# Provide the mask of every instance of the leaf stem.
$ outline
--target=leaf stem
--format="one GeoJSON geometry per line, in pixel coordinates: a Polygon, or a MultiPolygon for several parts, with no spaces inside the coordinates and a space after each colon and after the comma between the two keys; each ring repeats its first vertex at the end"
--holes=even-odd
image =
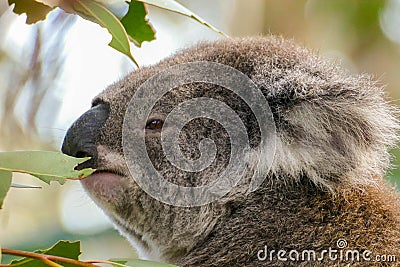
{"type": "Polygon", "coordinates": [[[130,267],[127,265],[115,262],[108,260],[89,260],[91,261],[86,261],[86,263],[100,263],[112,265],[115,265],[123,267],[130,267]]]}
{"type": "MultiPolygon", "coordinates": [[[[55,267],[61,267],[63,266],[55,262],[59,262],[83,267],[93,267],[97,265],[95,265],[90,263],[58,256],[43,254],[33,252],[29,252],[18,250],[8,249],[5,248],[1,249],[2,254],[6,254],[11,255],[24,257],[39,260],[50,266],[55,267]]],[[[16,263],[18,264],[0,264],[0,267],[4,267],[17,266],[20,264],[16,263]]]]}

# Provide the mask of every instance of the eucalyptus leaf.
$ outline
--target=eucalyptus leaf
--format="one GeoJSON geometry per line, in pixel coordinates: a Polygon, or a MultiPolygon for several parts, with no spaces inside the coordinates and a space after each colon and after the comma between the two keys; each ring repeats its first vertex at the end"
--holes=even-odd
{"type": "MultiPolygon", "coordinates": [[[[75,242],[65,241],[60,241],[49,249],[35,251],[35,253],[50,255],[58,256],[76,260],[78,260],[80,253],[81,255],[80,244],[79,240],[75,242]]],[[[47,267],[49,266],[39,260],[34,259],[30,258],[20,258],[22,259],[15,260],[11,262],[11,265],[17,265],[23,267],[47,267]]],[[[76,265],[67,264],[63,263],[63,266],[68,267],[72,267],[76,265]]]]}
{"type": "Polygon", "coordinates": [[[144,41],[151,41],[155,39],[155,31],[152,26],[148,21],[146,17],[147,17],[147,11],[144,3],[134,0],[129,3],[129,8],[128,12],[121,20],[121,22],[130,38],[130,39],[136,46],[140,47],[144,41]]]}
{"type": "Polygon", "coordinates": [[[73,170],[77,165],[89,159],[90,158],[76,158],[68,156],[59,152],[45,151],[13,151],[11,152],[0,152],[0,170],[11,172],[17,172],[30,174],[38,178],[47,183],[51,181],[57,181],[61,184],[65,183],[66,179],[72,179],[83,178],[91,174],[96,170],[89,168],[81,170],[73,170]]]}
{"type": "Polygon", "coordinates": [[[124,27],[117,17],[111,12],[106,8],[99,3],[92,0],[74,0],[74,8],[78,13],[82,13],[94,19],[98,24],[107,29],[112,36],[112,40],[109,44],[109,46],[126,55],[138,66],[137,62],[133,57],[131,53],[130,48],[129,38],[126,31],[124,27]]]}
{"type": "Polygon", "coordinates": [[[2,207],[3,201],[11,185],[12,178],[12,174],[10,171],[0,170],[0,210],[2,207]]]}
{"type": "Polygon", "coordinates": [[[115,259],[109,259],[108,261],[116,263],[112,265],[116,267],[121,267],[121,265],[125,266],[136,267],[177,267],[179,266],[169,264],[151,261],[138,259],[114,258],[115,259]]]}
{"type": "Polygon", "coordinates": [[[216,32],[222,35],[227,36],[226,34],[219,30],[215,27],[208,23],[203,19],[179,3],[173,0],[167,0],[169,1],[163,0],[136,0],[153,6],[154,6],[167,10],[186,16],[191,18],[206,26],[216,32]]]}
{"type": "Polygon", "coordinates": [[[13,7],[13,12],[17,14],[21,14],[26,13],[27,17],[26,22],[28,24],[32,24],[45,19],[48,13],[53,10],[53,7],[51,7],[42,3],[38,2],[34,0],[8,0],[9,5],[15,4],[14,9],[13,7]]]}

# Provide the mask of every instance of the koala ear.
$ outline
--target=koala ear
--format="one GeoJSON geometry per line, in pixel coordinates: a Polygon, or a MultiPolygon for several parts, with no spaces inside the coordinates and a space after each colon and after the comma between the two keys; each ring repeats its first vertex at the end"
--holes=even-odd
{"type": "Polygon", "coordinates": [[[300,177],[305,175],[316,184],[333,191],[340,183],[361,184],[373,183],[375,178],[383,176],[390,163],[390,156],[388,150],[393,147],[399,139],[397,133],[399,129],[399,123],[395,116],[397,109],[388,104],[384,99],[383,91],[367,76],[353,77],[342,74],[323,78],[304,72],[298,71],[294,73],[290,73],[282,87],[289,88],[283,97],[278,85],[269,97],[274,100],[279,95],[280,100],[287,98],[286,104],[275,101],[273,109],[280,110],[277,121],[278,139],[276,153],[272,171],[277,177],[300,177]]]}

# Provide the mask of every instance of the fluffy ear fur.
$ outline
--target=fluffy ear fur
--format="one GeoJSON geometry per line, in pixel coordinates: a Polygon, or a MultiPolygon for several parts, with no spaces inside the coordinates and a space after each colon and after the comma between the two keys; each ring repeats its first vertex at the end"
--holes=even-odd
{"type": "Polygon", "coordinates": [[[272,171],[276,176],[285,179],[306,176],[318,185],[334,191],[337,184],[364,185],[374,183],[374,177],[382,177],[390,165],[389,149],[394,147],[398,141],[399,122],[396,117],[398,110],[386,102],[383,89],[367,75],[353,75],[342,70],[329,63],[323,61],[311,54],[303,51],[301,61],[290,67],[283,68],[273,63],[259,66],[253,79],[265,89],[267,98],[274,112],[279,136],[277,145],[276,156],[272,171]]]}

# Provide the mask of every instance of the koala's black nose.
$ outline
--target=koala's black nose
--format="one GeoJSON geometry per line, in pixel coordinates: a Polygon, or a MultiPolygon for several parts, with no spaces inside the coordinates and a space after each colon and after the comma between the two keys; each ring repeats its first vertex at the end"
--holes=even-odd
{"type": "Polygon", "coordinates": [[[67,132],[63,142],[62,149],[61,147],[62,152],[68,155],[76,157],[91,157],[92,159],[80,165],[78,169],[89,167],[96,168],[97,154],[97,144],[100,134],[100,129],[106,121],[109,115],[109,105],[105,103],[100,103],[89,110],[76,120],[72,125],[67,132]]]}

